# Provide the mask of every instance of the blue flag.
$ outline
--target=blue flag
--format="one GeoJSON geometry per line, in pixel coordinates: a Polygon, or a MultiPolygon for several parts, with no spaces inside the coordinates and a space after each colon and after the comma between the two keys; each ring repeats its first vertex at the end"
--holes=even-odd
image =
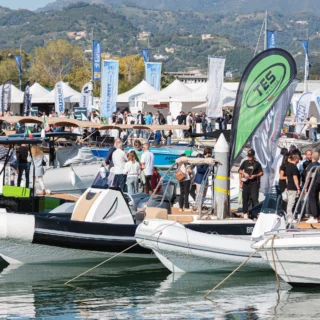
{"type": "Polygon", "coordinates": [[[19,77],[21,77],[22,71],[21,60],[21,56],[19,55],[14,55],[14,58],[16,62],[18,69],[19,73],[19,77]]]}
{"type": "Polygon", "coordinates": [[[310,64],[308,56],[309,50],[308,44],[308,40],[300,40],[301,45],[303,46],[306,57],[305,60],[305,80],[309,80],[309,76],[310,64]]]}
{"type": "Polygon", "coordinates": [[[267,49],[276,48],[276,31],[267,31],[267,49]]]}
{"type": "Polygon", "coordinates": [[[160,90],[161,86],[161,77],[162,63],[159,63],[149,62],[145,64],[146,74],[146,81],[153,87],[158,90],[160,90]]]}
{"type": "Polygon", "coordinates": [[[145,63],[148,63],[149,61],[149,49],[143,49],[142,51],[142,55],[145,63]]]}
{"type": "Polygon", "coordinates": [[[102,97],[101,102],[101,117],[106,118],[112,118],[112,112],[116,111],[116,105],[118,93],[118,89],[119,67],[119,60],[104,60],[103,63],[103,68],[101,88],[102,97]]]}
{"type": "Polygon", "coordinates": [[[93,81],[100,81],[101,79],[101,45],[100,41],[95,41],[94,39],[93,44],[93,63],[92,70],[93,76],[92,74],[93,81]]]}

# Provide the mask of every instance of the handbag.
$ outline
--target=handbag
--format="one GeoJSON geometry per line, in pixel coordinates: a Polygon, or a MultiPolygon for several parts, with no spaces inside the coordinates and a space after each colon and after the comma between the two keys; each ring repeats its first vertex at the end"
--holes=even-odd
{"type": "Polygon", "coordinates": [[[184,173],[180,168],[176,171],[175,175],[176,179],[180,182],[181,182],[187,177],[186,173],[184,173]]]}
{"type": "Polygon", "coordinates": [[[284,191],[282,194],[282,199],[284,202],[288,202],[288,196],[287,191],[284,191]]]}

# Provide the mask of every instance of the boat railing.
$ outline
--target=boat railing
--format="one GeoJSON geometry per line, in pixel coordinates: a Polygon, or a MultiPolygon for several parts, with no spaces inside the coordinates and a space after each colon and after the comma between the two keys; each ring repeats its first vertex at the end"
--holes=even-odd
{"type": "Polygon", "coordinates": [[[195,206],[196,207],[198,212],[199,218],[200,219],[205,216],[209,216],[207,215],[213,210],[214,206],[214,195],[213,188],[215,177],[217,173],[217,169],[215,171],[214,169],[215,167],[218,168],[219,164],[215,165],[210,165],[206,171],[203,179],[201,184],[199,193],[196,195],[195,206]],[[212,176],[212,180],[211,187],[212,188],[211,193],[211,208],[209,208],[204,212],[202,211],[204,198],[207,188],[209,188],[209,180],[210,176],[212,176]]]}
{"type": "Polygon", "coordinates": [[[315,181],[320,173],[320,167],[318,166],[311,168],[311,169],[308,173],[305,181],[306,181],[302,189],[297,203],[293,214],[290,222],[289,229],[290,229],[293,224],[294,217],[296,216],[301,205],[300,213],[298,215],[298,217],[297,227],[298,229],[305,209],[307,204],[307,200],[309,197],[310,191],[315,182],[315,181]]]}

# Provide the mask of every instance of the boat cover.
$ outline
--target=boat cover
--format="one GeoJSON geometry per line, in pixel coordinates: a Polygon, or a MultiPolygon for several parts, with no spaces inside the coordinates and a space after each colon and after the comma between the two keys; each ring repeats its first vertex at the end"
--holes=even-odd
{"type": "Polygon", "coordinates": [[[89,163],[97,160],[96,158],[89,147],[79,147],[75,145],[73,145],[73,146],[61,148],[56,151],[56,160],[59,166],[67,166],[72,164],[89,163]]]}

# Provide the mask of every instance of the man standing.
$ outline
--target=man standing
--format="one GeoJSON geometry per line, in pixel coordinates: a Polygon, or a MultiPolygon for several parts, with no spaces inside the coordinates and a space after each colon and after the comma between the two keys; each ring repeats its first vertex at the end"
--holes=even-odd
{"type": "MultiPolygon", "coordinates": [[[[144,116],[140,110],[138,112],[136,124],[139,125],[144,125],[145,123],[144,116]]],[[[139,129],[137,129],[136,132],[136,137],[139,138],[143,136],[143,130],[139,129]]]]}
{"type": "MultiPolygon", "coordinates": [[[[176,120],[178,121],[178,125],[186,125],[186,116],[183,111],[180,111],[180,115],[178,116],[177,116],[176,120]]],[[[179,130],[179,134],[178,138],[182,138],[184,137],[183,130],[179,130]]]]}
{"type": "Polygon", "coordinates": [[[154,155],[153,153],[149,151],[149,146],[147,143],[143,145],[143,153],[141,157],[141,163],[140,161],[141,166],[141,170],[142,169],[145,176],[146,184],[146,193],[150,193],[151,194],[153,190],[152,191],[152,186],[151,182],[153,173],[154,163],[154,155]]]}
{"type": "Polygon", "coordinates": [[[312,162],[312,151],[311,149],[307,149],[305,153],[305,159],[301,164],[299,170],[302,175],[302,186],[304,185],[306,177],[307,171],[306,173],[306,169],[312,162]]]}
{"type": "Polygon", "coordinates": [[[173,125],[173,118],[170,111],[168,113],[166,123],[167,121],[167,125],[173,125]]]}
{"type": "MultiPolygon", "coordinates": [[[[320,192],[320,174],[319,170],[316,174],[316,175],[315,179],[310,189],[308,198],[309,212],[312,216],[306,222],[311,224],[312,223],[318,223],[318,221],[320,214],[319,196],[320,192]]],[[[306,169],[308,175],[312,168],[320,166],[319,159],[319,152],[314,152],[312,156],[312,163],[310,163],[306,169]]],[[[310,177],[309,181],[306,181],[306,185],[305,192],[308,192],[309,186],[311,183],[311,178],[310,177]]]]}
{"type": "Polygon", "coordinates": [[[316,142],[318,141],[317,134],[317,119],[313,114],[310,119],[310,122],[312,134],[313,141],[316,142]]]}
{"type": "Polygon", "coordinates": [[[124,191],[124,190],[126,183],[126,175],[124,174],[125,164],[128,160],[125,151],[122,150],[124,144],[120,141],[116,141],[118,142],[115,144],[116,150],[113,152],[112,157],[112,161],[114,166],[114,170],[115,178],[116,182],[114,186],[119,188],[124,191]]]}
{"type": "Polygon", "coordinates": [[[273,184],[277,189],[279,185],[280,173],[280,167],[282,163],[284,155],[288,154],[288,149],[286,148],[282,148],[280,154],[277,156],[275,158],[272,164],[271,169],[274,175],[274,179],[273,184]]]}
{"type": "MultiPolygon", "coordinates": [[[[205,134],[207,131],[207,118],[205,113],[204,112],[200,112],[200,116],[202,120],[202,132],[205,134]]],[[[207,137],[204,137],[204,139],[207,139],[207,137]]]]}
{"type": "Polygon", "coordinates": [[[249,205],[251,201],[253,206],[259,204],[259,181],[261,176],[263,176],[263,172],[261,164],[255,160],[254,155],[255,157],[255,152],[253,149],[249,149],[247,155],[247,160],[244,160],[241,165],[239,171],[240,189],[242,189],[244,219],[248,218],[249,205]]]}
{"type": "Polygon", "coordinates": [[[28,188],[29,188],[30,165],[30,164],[28,161],[28,157],[29,153],[28,148],[26,145],[22,144],[17,150],[16,155],[17,153],[18,167],[18,179],[17,183],[20,188],[22,177],[23,172],[25,172],[25,176],[26,182],[25,187],[28,188]]]}
{"type": "Polygon", "coordinates": [[[109,150],[104,163],[104,166],[109,166],[109,170],[112,166],[113,168],[112,157],[113,153],[115,152],[117,148],[116,147],[117,143],[122,141],[121,140],[120,138],[116,138],[114,141],[114,144],[109,150]]]}

